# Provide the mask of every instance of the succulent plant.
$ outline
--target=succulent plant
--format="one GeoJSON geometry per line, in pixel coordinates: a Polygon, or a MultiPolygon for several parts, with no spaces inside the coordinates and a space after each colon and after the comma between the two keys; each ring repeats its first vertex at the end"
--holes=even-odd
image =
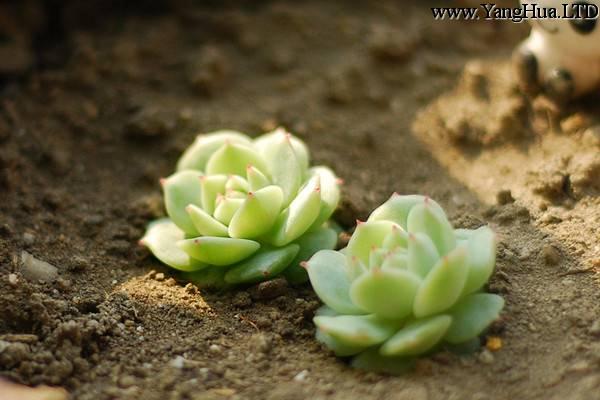
{"type": "Polygon", "coordinates": [[[298,265],[320,249],[333,249],[337,241],[337,232],[331,228],[329,220],[339,201],[339,181],[331,170],[324,166],[309,167],[309,151],[304,143],[281,128],[254,139],[236,131],[220,131],[199,136],[178,160],[176,173],[161,181],[163,189],[165,206],[168,217],[151,222],[141,242],[162,262],[185,273],[186,278],[200,285],[222,286],[253,283],[269,279],[282,274],[294,284],[309,280],[306,271],[298,265]]]}
{"type": "Polygon", "coordinates": [[[485,226],[474,230],[453,229],[443,210],[434,200],[418,195],[402,196],[395,194],[372,213],[366,222],[359,222],[346,248],[339,251],[321,250],[303,265],[307,270],[314,290],[325,304],[316,314],[317,338],[339,356],[354,356],[352,363],[355,367],[370,370],[398,373],[411,366],[415,357],[431,352],[445,344],[456,346],[472,345],[489,324],[497,318],[505,302],[500,296],[482,292],[483,287],[491,276],[495,263],[495,236],[491,229],[485,226]]]}

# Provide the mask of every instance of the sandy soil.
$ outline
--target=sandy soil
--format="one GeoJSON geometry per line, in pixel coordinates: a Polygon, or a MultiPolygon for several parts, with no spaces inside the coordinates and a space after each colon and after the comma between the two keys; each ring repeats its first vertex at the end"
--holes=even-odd
{"type": "Polygon", "coordinates": [[[427,4],[392,2],[241,2],[209,7],[184,0],[112,12],[107,4],[55,11],[63,19],[44,21],[61,27],[59,34],[43,36],[44,16],[33,0],[28,10],[0,9],[0,13],[36,23],[18,24],[5,37],[19,37],[7,51],[24,57],[4,66],[0,100],[0,375],[28,385],[44,384],[65,387],[74,399],[388,399],[401,400],[600,399],[600,227],[600,106],[597,98],[584,99],[560,111],[542,98],[530,99],[520,94],[510,72],[510,51],[527,33],[527,26],[503,23],[432,22],[427,4]],[[228,127],[256,135],[282,124],[308,142],[316,162],[330,164],[345,181],[344,200],[335,218],[347,228],[394,192],[427,194],[444,204],[457,227],[474,227],[488,223],[499,233],[498,265],[489,290],[504,295],[508,306],[488,334],[502,338],[500,350],[483,349],[467,357],[444,352],[420,361],[415,372],[397,378],[352,370],[315,342],[312,316],[319,303],[309,287],[270,286],[223,293],[201,290],[179,279],[136,244],[147,221],[163,213],[158,178],[169,174],[178,156],[197,133],[228,127]],[[20,263],[22,250],[56,267],[40,279],[20,263]]]}

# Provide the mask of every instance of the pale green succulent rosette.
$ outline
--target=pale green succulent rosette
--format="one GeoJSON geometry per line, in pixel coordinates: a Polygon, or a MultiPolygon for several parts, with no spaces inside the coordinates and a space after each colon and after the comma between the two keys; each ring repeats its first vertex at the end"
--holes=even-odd
{"type": "Polygon", "coordinates": [[[432,352],[444,344],[453,346],[471,344],[498,316],[505,303],[500,296],[481,291],[494,271],[496,247],[494,233],[486,226],[473,230],[453,229],[444,211],[434,200],[418,195],[395,195],[374,211],[366,222],[359,223],[346,248],[339,251],[325,250],[317,252],[305,265],[313,288],[325,305],[317,313],[314,319],[317,329],[317,339],[342,357],[353,356],[352,365],[358,368],[389,373],[400,373],[411,367],[416,357],[432,352]]]}
{"type": "Polygon", "coordinates": [[[255,283],[283,275],[292,283],[301,283],[308,280],[307,272],[298,265],[321,249],[334,249],[338,235],[330,226],[329,219],[337,206],[340,197],[339,182],[332,170],[322,166],[309,167],[309,153],[305,143],[281,129],[253,139],[236,131],[220,131],[198,136],[195,142],[184,152],[177,165],[177,172],[165,179],[161,180],[168,217],[151,222],[141,242],[162,262],[184,273],[185,277],[201,286],[224,286],[255,283]]]}

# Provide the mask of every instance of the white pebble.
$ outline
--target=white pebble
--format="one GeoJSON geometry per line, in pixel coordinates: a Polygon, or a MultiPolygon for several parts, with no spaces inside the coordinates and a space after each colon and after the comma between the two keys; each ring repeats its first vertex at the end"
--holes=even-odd
{"type": "Polygon", "coordinates": [[[306,380],[307,376],[308,376],[309,372],[308,370],[303,370],[294,376],[293,380],[296,381],[300,382],[306,380]]]}
{"type": "Polygon", "coordinates": [[[33,244],[35,240],[35,236],[32,233],[26,232],[23,235],[23,243],[27,245],[29,245],[33,244]]]}
{"type": "Polygon", "coordinates": [[[40,280],[46,282],[54,281],[58,275],[58,269],[54,266],[44,261],[38,259],[26,251],[22,251],[21,254],[22,271],[24,276],[28,279],[33,280],[40,280]]]}
{"type": "Polygon", "coordinates": [[[175,359],[171,360],[169,364],[170,366],[174,368],[181,369],[184,367],[184,363],[185,361],[184,357],[180,356],[176,356],[175,359]]]}

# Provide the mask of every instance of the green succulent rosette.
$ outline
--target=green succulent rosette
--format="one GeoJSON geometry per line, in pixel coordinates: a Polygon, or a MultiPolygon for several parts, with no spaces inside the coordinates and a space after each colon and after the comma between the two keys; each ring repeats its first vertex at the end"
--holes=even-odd
{"type": "Polygon", "coordinates": [[[200,135],[178,160],[176,173],[161,181],[164,193],[164,202],[168,217],[151,222],[141,242],[163,263],[183,272],[186,278],[202,286],[222,286],[255,283],[283,275],[292,283],[301,283],[308,280],[307,272],[298,265],[319,250],[335,248],[338,233],[330,227],[329,219],[337,206],[340,197],[339,182],[332,170],[322,166],[309,167],[309,151],[304,143],[281,128],[254,139],[236,131],[221,131],[200,135]]]}
{"type": "Polygon", "coordinates": [[[453,229],[444,211],[434,200],[418,195],[402,196],[395,194],[372,213],[366,222],[359,223],[346,248],[340,251],[324,250],[317,253],[305,264],[314,290],[325,304],[317,313],[314,319],[317,329],[316,338],[340,356],[353,356],[352,365],[358,368],[397,374],[410,367],[416,357],[431,352],[445,344],[458,347],[473,343],[489,324],[497,318],[505,302],[500,296],[481,291],[494,271],[496,248],[494,232],[486,226],[474,230],[453,229]]]}

